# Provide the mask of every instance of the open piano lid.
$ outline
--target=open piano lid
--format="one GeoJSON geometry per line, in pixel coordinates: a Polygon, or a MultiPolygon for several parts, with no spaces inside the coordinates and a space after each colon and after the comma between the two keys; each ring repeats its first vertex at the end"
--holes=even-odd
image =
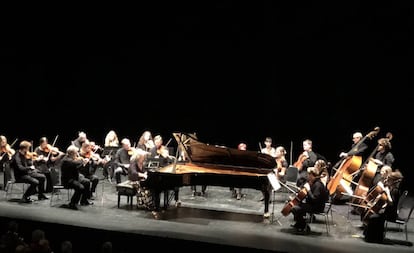
{"type": "Polygon", "coordinates": [[[272,169],[276,167],[276,163],[275,158],[267,154],[260,153],[256,151],[243,150],[239,150],[236,148],[232,148],[221,146],[211,145],[200,142],[195,135],[183,133],[173,133],[173,135],[181,149],[183,149],[190,162],[195,163],[200,163],[221,165],[228,166],[248,167],[260,169],[272,169]]]}

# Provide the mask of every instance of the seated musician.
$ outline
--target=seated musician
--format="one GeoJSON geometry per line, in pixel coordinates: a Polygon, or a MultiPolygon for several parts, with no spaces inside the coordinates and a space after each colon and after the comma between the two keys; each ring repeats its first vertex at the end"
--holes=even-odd
{"type": "Polygon", "coordinates": [[[53,186],[59,180],[56,178],[52,179],[50,170],[54,168],[59,161],[63,157],[65,153],[58,150],[58,148],[51,146],[48,141],[47,137],[41,137],[39,141],[39,145],[34,150],[38,157],[34,160],[34,164],[37,170],[38,169],[40,173],[44,174],[46,177],[46,187],[45,192],[48,193],[52,192],[53,186]]]}
{"type": "Polygon", "coordinates": [[[307,169],[308,175],[308,181],[304,184],[302,189],[306,189],[306,196],[304,200],[298,204],[300,205],[293,206],[292,211],[291,211],[294,217],[295,222],[292,226],[298,231],[310,230],[306,223],[305,217],[307,213],[320,212],[324,212],[325,205],[329,198],[329,192],[326,186],[328,178],[328,171],[323,168],[321,172],[317,167],[310,167],[307,169]]]}
{"type": "Polygon", "coordinates": [[[87,135],[85,132],[81,131],[77,133],[79,134],[78,135],[77,138],[72,141],[71,140],[71,144],[76,146],[79,150],[81,148],[83,143],[87,140],[88,140],[87,135]]]}
{"type": "MultiPolygon", "coordinates": [[[[173,162],[175,158],[169,155],[169,150],[167,146],[163,145],[163,139],[161,135],[157,135],[153,138],[154,144],[155,146],[149,151],[150,153],[149,157],[157,159],[159,159],[159,167],[163,167],[173,162]]],[[[175,187],[174,192],[174,197],[176,207],[181,206],[181,202],[179,199],[179,187],[175,187]]],[[[168,194],[168,192],[165,193],[168,194]]]]}
{"type": "Polygon", "coordinates": [[[8,179],[9,181],[11,177],[10,170],[10,163],[14,154],[15,154],[15,150],[13,149],[12,145],[8,144],[8,141],[6,136],[2,135],[0,135],[0,171],[4,171],[3,178],[3,189],[6,187],[8,179]]]}
{"type": "Polygon", "coordinates": [[[20,142],[18,151],[14,155],[12,160],[10,164],[10,168],[13,169],[16,181],[24,182],[30,185],[26,190],[23,195],[22,202],[28,203],[32,202],[30,196],[38,192],[38,200],[48,199],[44,194],[44,187],[46,178],[44,174],[40,173],[33,165],[33,152],[28,152],[32,144],[28,141],[24,140],[20,142]]]}
{"type": "Polygon", "coordinates": [[[63,157],[61,165],[61,177],[62,185],[67,188],[74,189],[74,192],[71,198],[70,202],[68,206],[70,209],[77,210],[77,206],[80,201],[80,205],[88,205],[92,203],[88,201],[90,194],[90,180],[86,178],[81,176],[79,172],[80,168],[89,162],[89,159],[80,157],[78,151],[78,147],[74,145],[70,145],[66,151],[66,155],[63,157]]]}
{"type": "Polygon", "coordinates": [[[79,155],[83,158],[85,158],[89,161],[81,167],[80,170],[80,175],[85,177],[91,181],[91,187],[89,199],[93,199],[94,198],[94,194],[96,194],[96,188],[99,182],[99,177],[95,174],[97,169],[98,168],[103,166],[107,161],[99,156],[100,155],[96,153],[92,150],[92,146],[89,140],[86,140],[82,145],[81,150],[80,148],[79,155]]]}
{"type": "Polygon", "coordinates": [[[159,159],[161,161],[160,162],[159,166],[162,167],[167,165],[168,164],[173,162],[173,160],[169,154],[169,152],[168,148],[164,145],[163,144],[163,139],[161,135],[156,135],[153,140],[155,145],[154,147],[150,149],[150,157],[159,159]]]}
{"type": "Polygon", "coordinates": [[[146,179],[148,175],[146,169],[145,171],[144,163],[146,156],[146,152],[139,151],[133,152],[135,153],[131,157],[130,162],[128,168],[128,179],[131,183],[137,190],[137,201],[138,205],[144,205],[145,208],[149,209],[153,209],[152,203],[148,200],[152,198],[151,193],[143,187],[139,183],[146,179]]]}
{"type": "Polygon", "coordinates": [[[380,169],[381,179],[376,185],[375,192],[373,187],[367,195],[366,199],[371,198],[363,202],[366,206],[365,210],[361,214],[361,220],[363,224],[365,240],[371,242],[382,242],[383,240],[384,224],[385,220],[394,221],[398,217],[397,206],[401,193],[400,186],[403,179],[403,176],[400,171],[394,171],[387,165],[385,165],[380,169]],[[372,197],[374,193],[378,195],[385,193],[386,201],[383,200],[384,197],[380,198],[376,196],[372,197]],[[376,189],[380,189],[380,191],[376,190],[376,189]],[[378,201],[379,199],[383,202],[378,201]]]}
{"type": "Polygon", "coordinates": [[[318,159],[318,158],[317,154],[313,151],[313,144],[312,140],[308,139],[307,139],[302,142],[303,150],[303,152],[299,155],[298,159],[294,164],[294,166],[298,168],[299,174],[297,181],[297,187],[301,187],[307,182],[307,178],[308,174],[307,169],[308,167],[312,167],[318,159]]]}
{"type": "Polygon", "coordinates": [[[122,147],[117,150],[115,154],[115,156],[112,163],[114,168],[115,168],[114,173],[115,178],[117,184],[121,183],[121,176],[124,175],[128,175],[128,169],[130,165],[130,161],[133,154],[139,150],[131,147],[130,139],[126,138],[122,138],[121,143],[122,147]]]}

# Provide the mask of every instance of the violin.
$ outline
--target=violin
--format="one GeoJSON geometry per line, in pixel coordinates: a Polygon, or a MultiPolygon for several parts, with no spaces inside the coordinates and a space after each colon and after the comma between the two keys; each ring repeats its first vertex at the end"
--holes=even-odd
{"type": "Polygon", "coordinates": [[[29,159],[34,160],[38,158],[38,154],[36,152],[32,152],[28,151],[25,155],[26,159],[29,159]]]}
{"type": "Polygon", "coordinates": [[[163,146],[161,146],[157,149],[157,153],[158,155],[163,157],[165,158],[169,156],[169,151],[167,147],[162,145],[163,146]]]}
{"type": "Polygon", "coordinates": [[[47,144],[48,145],[44,148],[42,150],[47,153],[51,153],[52,151],[52,154],[56,154],[59,153],[59,149],[56,147],[51,146],[53,145],[47,144]]]}
{"type": "Polygon", "coordinates": [[[7,155],[10,160],[15,153],[15,150],[8,144],[5,146],[1,147],[1,151],[0,152],[3,154],[0,156],[0,160],[2,160],[6,154],[7,155]]]}

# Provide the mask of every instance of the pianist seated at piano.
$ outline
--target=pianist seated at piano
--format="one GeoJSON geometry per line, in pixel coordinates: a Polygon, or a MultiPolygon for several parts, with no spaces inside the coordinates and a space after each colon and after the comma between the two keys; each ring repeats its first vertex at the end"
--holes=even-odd
{"type": "Polygon", "coordinates": [[[149,210],[153,210],[154,206],[152,200],[152,192],[144,187],[143,187],[141,183],[146,180],[148,176],[144,163],[147,153],[143,151],[137,151],[131,156],[130,163],[128,167],[128,179],[131,185],[136,189],[137,195],[137,204],[143,206],[149,210]]]}

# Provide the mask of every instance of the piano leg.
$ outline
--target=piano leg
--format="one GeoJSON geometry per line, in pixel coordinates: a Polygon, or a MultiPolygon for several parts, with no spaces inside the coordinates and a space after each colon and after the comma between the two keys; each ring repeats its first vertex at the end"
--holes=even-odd
{"type": "Polygon", "coordinates": [[[153,193],[154,210],[155,211],[157,212],[160,211],[160,199],[161,191],[158,190],[154,190],[153,193]]]}

